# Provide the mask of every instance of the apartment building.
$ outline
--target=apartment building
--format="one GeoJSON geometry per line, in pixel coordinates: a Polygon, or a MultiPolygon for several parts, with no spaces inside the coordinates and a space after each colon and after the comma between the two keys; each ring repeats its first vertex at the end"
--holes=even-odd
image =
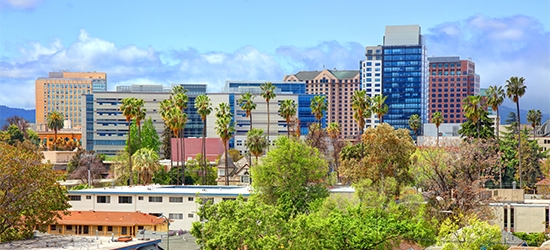
{"type": "Polygon", "coordinates": [[[66,128],[80,128],[82,125],[82,95],[106,91],[107,89],[107,77],[106,73],[98,72],[72,72],[63,71],[59,72],[50,72],[48,77],[40,77],[35,81],[36,115],[36,123],[38,131],[47,131],[46,120],[49,113],[56,110],[62,113],[66,119],[66,128]]]}
{"type": "Polygon", "coordinates": [[[456,56],[451,57],[432,57],[428,58],[429,64],[429,83],[428,114],[428,120],[431,122],[432,114],[436,112],[441,112],[446,123],[463,123],[467,121],[462,106],[463,100],[469,96],[480,94],[480,76],[475,73],[475,63],[469,59],[467,60],[461,60],[456,56]]]}
{"type": "Polygon", "coordinates": [[[284,76],[284,82],[304,82],[306,85],[306,93],[313,95],[326,95],[328,110],[325,117],[327,123],[334,122],[340,124],[341,130],[340,137],[344,139],[355,139],[359,132],[358,126],[353,117],[353,111],[351,107],[352,97],[355,91],[360,89],[360,75],[358,70],[333,70],[325,69],[321,71],[301,71],[295,74],[284,76]]]}

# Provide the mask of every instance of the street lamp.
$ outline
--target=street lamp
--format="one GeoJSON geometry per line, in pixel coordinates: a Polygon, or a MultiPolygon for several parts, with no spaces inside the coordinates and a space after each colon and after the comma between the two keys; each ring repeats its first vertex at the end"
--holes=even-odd
{"type": "Polygon", "coordinates": [[[168,218],[162,214],[159,214],[161,215],[157,217],[160,218],[164,218],[167,224],[167,250],[169,250],[169,235],[170,237],[169,233],[170,234],[169,230],[170,222],[168,218]]]}

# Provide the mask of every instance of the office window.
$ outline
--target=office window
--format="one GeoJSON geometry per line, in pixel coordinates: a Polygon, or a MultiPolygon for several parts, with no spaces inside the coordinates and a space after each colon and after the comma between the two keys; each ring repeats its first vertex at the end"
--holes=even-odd
{"type": "Polygon", "coordinates": [[[193,213],[189,213],[188,216],[188,218],[194,218],[194,214],[193,213]]]}
{"type": "Polygon", "coordinates": [[[194,202],[192,201],[194,201],[194,197],[188,197],[188,201],[194,202]]]}
{"type": "Polygon", "coordinates": [[[102,230],[103,232],[103,226],[99,226],[98,225],[97,230],[101,232],[102,230]]]}
{"type": "Polygon", "coordinates": [[[97,196],[97,203],[110,203],[110,196],[97,196]]]}
{"type": "Polygon", "coordinates": [[[183,219],[183,214],[179,213],[170,213],[169,215],[169,219],[175,220],[179,220],[183,219]]]}
{"type": "Polygon", "coordinates": [[[118,199],[118,203],[123,204],[131,204],[132,202],[132,197],[130,196],[119,196],[118,199]]]}
{"type": "Polygon", "coordinates": [[[148,198],[149,202],[159,202],[157,203],[163,202],[163,197],[159,196],[151,196],[148,198]]]}
{"type": "Polygon", "coordinates": [[[143,200],[143,196],[138,196],[138,200],[143,200]]]}
{"type": "Polygon", "coordinates": [[[182,203],[183,201],[183,197],[169,197],[169,202],[172,203],[182,203]]]}
{"type": "Polygon", "coordinates": [[[81,196],[79,195],[70,195],[68,196],[71,201],[81,201],[81,196]]]}

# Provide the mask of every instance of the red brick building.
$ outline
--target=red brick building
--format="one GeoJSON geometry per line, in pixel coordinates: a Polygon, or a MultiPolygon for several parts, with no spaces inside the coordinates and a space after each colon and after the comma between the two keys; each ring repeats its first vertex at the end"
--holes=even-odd
{"type": "Polygon", "coordinates": [[[433,112],[441,112],[446,123],[461,123],[466,122],[462,105],[464,100],[467,96],[480,94],[480,76],[475,73],[475,63],[469,59],[461,61],[459,57],[428,57],[429,66],[428,111],[428,121],[431,121],[433,112]]]}

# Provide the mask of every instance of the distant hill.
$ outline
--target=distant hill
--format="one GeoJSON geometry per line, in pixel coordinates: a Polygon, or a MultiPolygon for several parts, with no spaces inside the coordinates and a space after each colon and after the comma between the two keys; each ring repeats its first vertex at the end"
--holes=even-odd
{"type": "MultiPolygon", "coordinates": [[[[500,123],[503,124],[508,124],[504,121],[508,118],[509,113],[512,112],[517,115],[516,108],[514,107],[500,106],[499,109],[499,113],[501,118],[500,123]]],[[[521,124],[527,124],[527,116],[528,110],[521,109],[521,105],[520,108],[521,124]]],[[[541,121],[543,123],[548,119],[550,119],[550,114],[546,113],[546,115],[544,112],[541,121]]]]}
{"type": "Polygon", "coordinates": [[[0,105],[0,129],[6,123],[6,119],[13,116],[19,116],[25,119],[30,123],[35,123],[35,109],[29,110],[18,108],[13,108],[2,105],[0,105]]]}

